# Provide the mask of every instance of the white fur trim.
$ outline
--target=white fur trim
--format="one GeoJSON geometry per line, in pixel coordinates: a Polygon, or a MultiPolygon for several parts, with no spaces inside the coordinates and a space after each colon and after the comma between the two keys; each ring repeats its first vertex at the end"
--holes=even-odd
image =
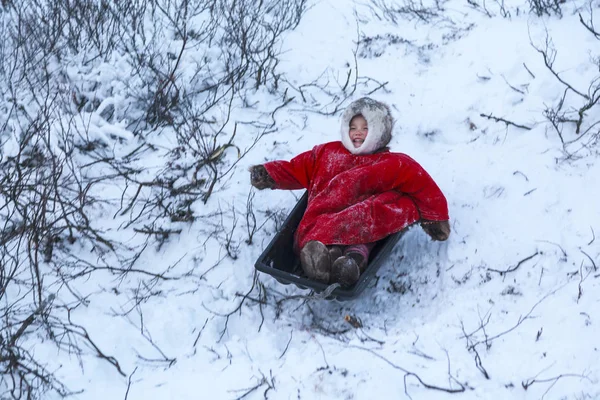
{"type": "Polygon", "coordinates": [[[381,148],[386,146],[391,137],[391,131],[393,123],[393,119],[386,105],[367,98],[362,98],[350,104],[342,116],[341,125],[341,140],[345,148],[351,153],[357,155],[372,154],[381,148]],[[349,135],[349,125],[352,118],[358,114],[362,115],[366,120],[368,125],[368,134],[365,140],[360,147],[355,148],[349,135]]]}

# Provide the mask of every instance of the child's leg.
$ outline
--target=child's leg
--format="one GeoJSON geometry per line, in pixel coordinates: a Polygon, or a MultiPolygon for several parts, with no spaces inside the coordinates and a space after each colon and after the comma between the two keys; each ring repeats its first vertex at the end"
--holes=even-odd
{"type": "Polygon", "coordinates": [[[346,246],[343,251],[343,255],[354,259],[359,267],[361,274],[365,270],[368,263],[369,255],[375,244],[373,241],[372,243],[360,244],[346,246]]]}

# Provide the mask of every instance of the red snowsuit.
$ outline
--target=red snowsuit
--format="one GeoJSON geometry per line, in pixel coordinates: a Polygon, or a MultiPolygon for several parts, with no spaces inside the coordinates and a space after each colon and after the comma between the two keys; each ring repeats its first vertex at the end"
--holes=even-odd
{"type": "Polygon", "coordinates": [[[276,189],[307,189],[309,195],[307,208],[295,234],[295,248],[298,252],[308,241],[317,240],[327,245],[338,244],[346,245],[375,242],[403,229],[421,219],[433,221],[444,221],[449,219],[446,199],[439,188],[430,176],[416,161],[404,154],[390,152],[386,149],[373,154],[353,155],[339,141],[322,144],[297,156],[290,161],[273,161],[263,165],[276,184],[276,189]]]}

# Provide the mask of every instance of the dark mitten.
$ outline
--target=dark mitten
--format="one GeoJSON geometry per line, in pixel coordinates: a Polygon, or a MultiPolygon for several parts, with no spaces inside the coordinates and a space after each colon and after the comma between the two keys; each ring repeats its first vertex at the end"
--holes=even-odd
{"type": "Polygon", "coordinates": [[[421,225],[424,231],[434,240],[439,241],[443,241],[447,240],[449,236],[451,231],[449,221],[422,221],[421,225]]]}
{"type": "Polygon", "coordinates": [[[251,184],[258,189],[261,190],[269,188],[275,188],[276,185],[274,180],[270,177],[266,169],[263,165],[256,165],[251,167],[250,166],[251,180],[251,184]]]}

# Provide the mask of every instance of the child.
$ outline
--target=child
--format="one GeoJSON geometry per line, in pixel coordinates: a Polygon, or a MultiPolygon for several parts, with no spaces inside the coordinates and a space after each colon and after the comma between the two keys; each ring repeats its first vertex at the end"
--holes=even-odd
{"type": "Polygon", "coordinates": [[[304,188],[308,190],[308,205],[295,234],[294,249],[299,250],[302,267],[308,278],[327,283],[339,282],[344,287],[354,285],[366,267],[370,251],[376,242],[418,221],[433,240],[446,240],[450,233],[449,219],[446,199],[437,185],[425,170],[415,161],[405,154],[393,153],[386,147],[390,140],[394,122],[389,107],[382,103],[369,98],[362,98],[350,104],[342,116],[341,141],[325,143],[295,157],[290,161],[274,161],[251,167],[251,184],[261,190],[266,188],[291,190],[304,188]]]}

